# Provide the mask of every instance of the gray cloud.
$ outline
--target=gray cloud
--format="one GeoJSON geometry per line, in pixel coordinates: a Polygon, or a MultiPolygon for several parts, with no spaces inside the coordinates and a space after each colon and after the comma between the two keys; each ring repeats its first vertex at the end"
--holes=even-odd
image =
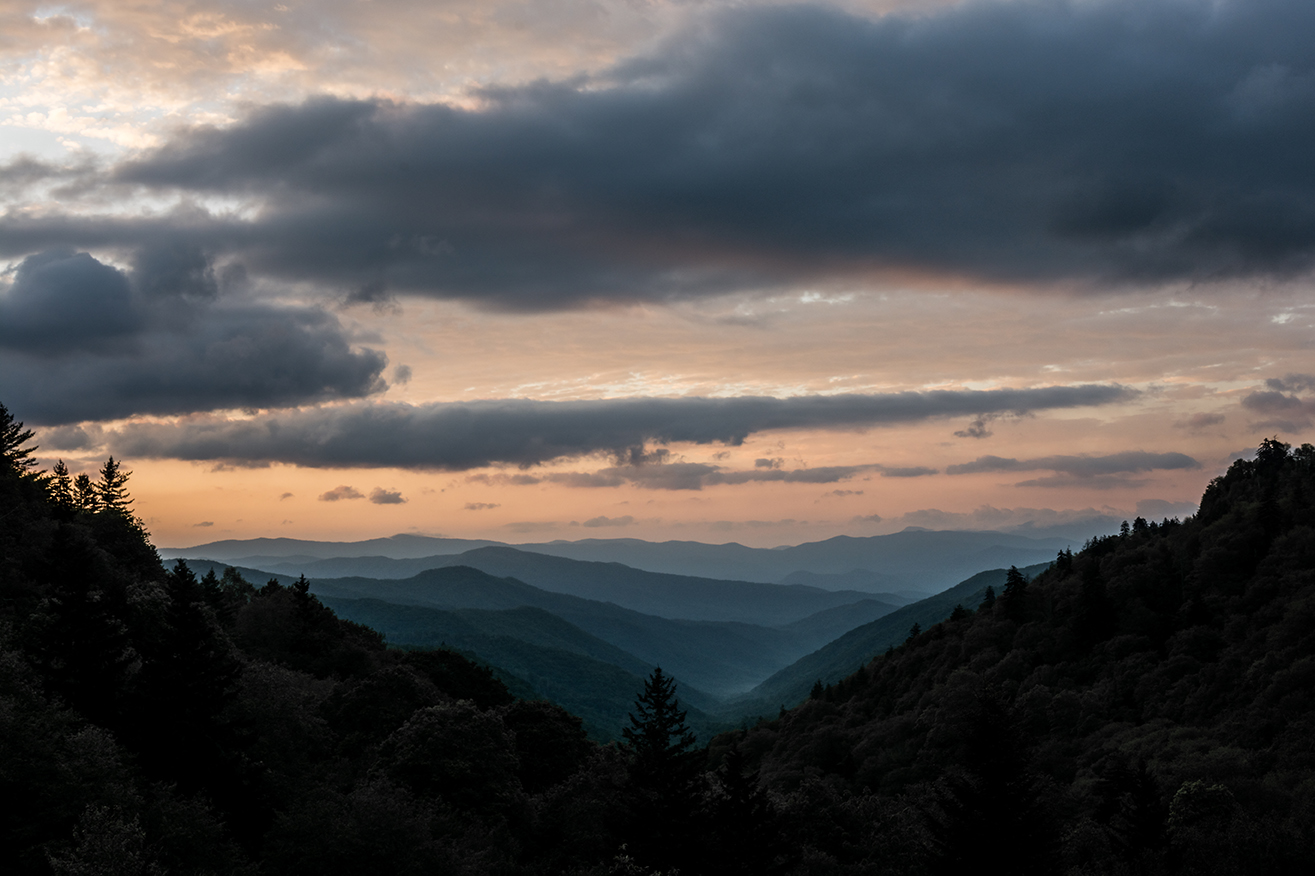
{"type": "Polygon", "coordinates": [[[882,477],[912,478],[933,475],[938,473],[937,469],[921,466],[913,467],[882,467],[881,471],[882,477]]]}
{"type": "Polygon", "coordinates": [[[199,251],[161,246],[141,254],[131,276],[82,253],[49,251],[23,259],[9,288],[0,294],[0,398],[34,425],[117,418],[137,414],[176,414],[225,408],[279,407],[333,399],[359,397],[382,390],[386,356],[371,349],[355,349],[339,321],[320,308],[261,305],[237,295],[219,296],[209,261],[199,251]]]}
{"type": "Polygon", "coordinates": [[[1281,378],[1270,378],[1265,381],[1267,387],[1271,390],[1282,392],[1299,392],[1315,388],[1315,375],[1301,374],[1294,374],[1290,373],[1281,378]]]}
{"type": "MultiPolygon", "coordinates": [[[[1304,0],[1193,3],[1110,0],[1098,3],[974,3],[871,19],[813,6],[725,10],[647,56],[630,59],[592,79],[485,91],[481,109],[329,99],[262,108],[229,129],[194,128],[113,172],[114,185],[256,197],[264,206],[249,218],[195,215],[185,223],[13,213],[0,222],[0,248],[19,255],[56,244],[138,246],[162,232],[215,247],[260,275],[319,282],[354,300],[380,304],[397,291],[466,298],[511,308],[554,308],[605,298],[657,299],[889,268],[927,268],[992,280],[1148,280],[1289,274],[1309,268],[1315,251],[1315,185],[1307,158],[1315,149],[1315,84],[1309,47],[1315,40],[1315,7],[1304,0]]],[[[8,177],[26,180],[40,168],[9,166],[8,177]]]]}
{"type": "Polygon", "coordinates": [[[1195,514],[1199,506],[1194,502],[1179,502],[1157,499],[1145,499],[1137,502],[1136,510],[1138,515],[1150,519],[1176,517],[1185,517],[1195,514]]]}
{"type": "Polygon", "coordinates": [[[1298,397],[1294,394],[1287,394],[1284,390],[1295,392],[1310,386],[1307,375],[1289,375],[1281,380],[1275,379],[1266,380],[1266,385],[1273,389],[1254,391],[1242,399],[1242,407],[1260,419],[1250,425],[1255,430],[1277,430],[1290,433],[1299,432],[1310,427],[1315,420],[1315,399],[1298,397]]]}
{"type": "MultiPolygon", "coordinates": [[[[804,428],[853,429],[995,410],[1042,410],[1106,404],[1136,399],[1136,391],[1116,385],[1082,385],[983,391],[940,391],[861,395],[710,398],[641,398],[559,402],[508,400],[420,405],[363,403],[269,414],[255,419],[190,418],[176,423],[132,423],[113,433],[113,445],[120,454],[141,458],[281,462],[307,466],[391,466],[462,470],[497,464],[531,466],[554,460],[605,452],[626,460],[664,457],[641,450],[648,442],[741,443],[751,434],[769,430],[804,428]]],[[[637,467],[701,477],[716,467],[683,468],[669,464],[637,467]]],[[[793,473],[764,468],[754,472],[763,479],[789,478],[793,473]]]]}
{"type": "Polygon", "coordinates": [[[987,415],[982,415],[975,418],[965,429],[956,431],[953,433],[956,437],[980,439],[988,437],[994,434],[989,427],[990,422],[996,417],[987,415]]]}
{"type": "Polygon", "coordinates": [[[349,485],[342,485],[325,492],[318,497],[320,501],[334,502],[342,500],[349,500],[365,498],[364,494],[349,485]]]}
{"type": "Polygon", "coordinates": [[[1218,413],[1196,413],[1174,424],[1177,428],[1182,428],[1194,432],[1198,432],[1222,424],[1226,419],[1225,415],[1218,413]]]}
{"type": "Polygon", "coordinates": [[[1024,485],[1054,486],[1084,483],[1089,479],[1158,470],[1200,469],[1200,464],[1190,456],[1178,452],[1156,453],[1141,451],[1127,451],[1099,456],[1080,455],[1074,456],[1060,455],[1024,460],[987,455],[968,463],[947,466],[946,473],[953,475],[993,472],[1018,472],[1047,470],[1061,473],[1077,480],[1062,484],[1059,479],[1032,481],[1024,485]]]}
{"type": "Polygon", "coordinates": [[[371,492],[368,498],[371,503],[376,504],[403,504],[408,501],[401,495],[400,491],[390,491],[376,486],[371,492]]]}
{"type": "Polygon", "coordinates": [[[626,515],[619,517],[598,516],[584,521],[579,525],[590,528],[609,527],[620,527],[632,525],[636,522],[634,517],[630,515],[626,515]]]}
{"type": "MultiPolygon", "coordinates": [[[[1000,508],[989,505],[982,505],[970,512],[951,512],[933,508],[916,510],[885,521],[885,527],[893,531],[909,526],[939,530],[993,530],[1029,533],[1066,531],[1070,533],[1103,534],[1116,531],[1121,520],[1132,516],[1125,511],[1111,507],[1057,510],[1048,508],[1000,508]]],[[[854,522],[863,522],[858,517],[854,522]]]]}
{"type": "Polygon", "coordinates": [[[502,506],[497,503],[473,502],[471,503],[466,503],[464,507],[465,510],[475,511],[495,509],[502,506]]]}
{"type": "Polygon", "coordinates": [[[103,428],[90,424],[85,426],[70,425],[41,430],[39,438],[41,448],[49,450],[80,450],[95,449],[103,444],[103,428]]]}

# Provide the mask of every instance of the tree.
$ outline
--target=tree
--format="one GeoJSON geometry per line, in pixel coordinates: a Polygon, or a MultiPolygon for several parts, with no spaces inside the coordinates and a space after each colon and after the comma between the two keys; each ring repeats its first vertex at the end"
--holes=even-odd
{"type": "Polygon", "coordinates": [[[23,422],[17,421],[4,405],[0,403],[0,465],[18,475],[28,475],[36,465],[36,460],[31,458],[37,446],[23,446],[35,436],[33,431],[25,429],[23,422]]]}
{"type": "Polygon", "coordinates": [[[80,473],[73,479],[73,503],[75,508],[80,511],[93,512],[99,508],[99,501],[95,485],[86,473],[80,473]]]}
{"type": "Polygon", "coordinates": [[[1007,616],[1015,620],[1021,620],[1024,613],[1024,602],[1028,580],[1015,566],[1011,566],[1007,572],[1005,585],[1001,597],[1007,616]]]}
{"type": "Polygon", "coordinates": [[[631,756],[630,775],[630,810],[629,849],[638,861],[660,869],[678,867],[698,849],[694,828],[701,795],[700,752],[694,749],[695,737],[686,724],[686,714],[675,695],[676,683],[658,667],[645,682],[643,691],[636,700],[634,713],[629,714],[630,726],[621,730],[631,756]]]}
{"type": "Polygon", "coordinates": [[[126,490],[126,484],[132,471],[123,471],[120,463],[109,456],[100,471],[100,479],[96,486],[96,495],[99,501],[100,510],[127,515],[133,501],[126,490]]]}
{"type": "Polygon", "coordinates": [[[54,505],[64,513],[70,513],[74,507],[73,482],[69,470],[63,460],[59,459],[52,470],[52,475],[49,482],[49,495],[54,505]]]}

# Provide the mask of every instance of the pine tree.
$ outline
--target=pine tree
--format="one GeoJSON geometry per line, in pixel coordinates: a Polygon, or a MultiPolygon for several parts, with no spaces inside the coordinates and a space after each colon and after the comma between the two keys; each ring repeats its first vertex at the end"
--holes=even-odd
{"type": "Polygon", "coordinates": [[[676,683],[658,667],[645,682],[643,691],[636,700],[634,713],[629,715],[630,726],[621,730],[631,757],[629,797],[629,849],[641,863],[663,869],[678,867],[696,852],[699,844],[695,829],[701,794],[700,752],[695,749],[695,737],[686,724],[686,714],[675,695],[676,683]]]}
{"type": "Polygon", "coordinates": [[[86,473],[80,473],[73,479],[73,504],[78,511],[93,512],[99,509],[99,500],[95,485],[86,473]]]}
{"type": "Polygon", "coordinates": [[[73,480],[67,467],[63,460],[59,459],[53,468],[48,489],[51,501],[58,509],[66,514],[72,511],[74,507],[73,480]]]}
{"type": "Polygon", "coordinates": [[[23,446],[35,436],[33,431],[25,429],[23,422],[17,421],[4,405],[0,403],[0,467],[19,475],[29,475],[36,464],[36,460],[30,457],[37,450],[36,446],[23,446]]]}
{"type": "Polygon", "coordinates": [[[101,469],[99,482],[95,485],[100,510],[127,515],[133,502],[126,489],[126,483],[131,475],[131,471],[123,471],[120,463],[109,456],[101,469]]]}
{"type": "Polygon", "coordinates": [[[1014,620],[1021,620],[1024,614],[1024,602],[1028,580],[1015,566],[1011,566],[1007,573],[1005,585],[1001,598],[1007,615],[1014,620]]]}

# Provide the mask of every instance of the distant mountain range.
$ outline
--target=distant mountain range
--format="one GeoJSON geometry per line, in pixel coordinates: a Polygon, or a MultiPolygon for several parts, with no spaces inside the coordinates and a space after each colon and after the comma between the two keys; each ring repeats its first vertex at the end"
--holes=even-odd
{"type": "MultiPolygon", "coordinates": [[[[803,700],[816,682],[831,684],[851,675],[856,669],[887,649],[905,641],[915,623],[925,630],[950,616],[957,604],[974,611],[981,603],[988,585],[1002,592],[1007,573],[1004,568],[981,572],[941,593],[904,607],[851,630],[814,652],[801,658],[764,681],[743,697],[736,699],[720,710],[724,714],[739,717],[745,714],[773,715],[780,705],[791,707],[803,700]]],[[[1048,562],[1019,569],[1030,579],[1047,568],[1048,562]]]]}
{"type": "Polygon", "coordinates": [[[263,562],[239,561],[238,565],[291,576],[304,575],[318,581],[346,578],[393,580],[407,579],[430,569],[463,566],[473,567],[496,577],[512,577],[541,589],[616,604],[636,611],[672,619],[743,622],[771,626],[791,623],[829,608],[848,605],[865,600],[877,600],[892,609],[913,601],[904,595],[742,581],[732,581],[648,572],[613,563],[578,561],[495,545],[457,554],[398,560],[381,557],[341,558],[303,562],[263,562]]]}
{"type": "MultiPolygon", "coordinates": [[[[848,596],[811,588],[745,583],[745,613],[753,613],[755,600],[770,604],[773,594],[783,593],[792,600],[768,612],[782,622],[771,626],[746,622],[675,619],[643,613],[612,603],[549,591],[510,577],[498,577],[465,565],[431,569],[403,581],[356,577],[311,580],[311,591],[323,599],[344,601],[373,600],[399,605],[454,610],[504,611],[529,607],[540,609],[625,652],[634,662],[610,661],[623,668],[663,666],[672,676],[718,700],[745,692],[771,674],[854,627],[894,610],[897,606],[855,593],[848,596]]],[[[413,634],[414,626],[379,628],[393,644],[425,644],[413,634]]],[[[225,564],[192,558],[186,562],[199,575],[212,569],[221,574],[225,564]]],[[[239,568],[243,575],[257,584],[270,577],[267,571],[239,568]]],[[[472,645],[451,642],[498,666],[497,660],[472,645]]],[[[374,626],[373,622],[361,620],[346,606],[341,615],[374,626]]],[[[602,659],[601,655],[586,650],[579,653],[602,659]]],[[[285,583],[290,576],[278,576],[285,583]]]]}
{"type": "MultiPolygon", "coordinates": [[[[403,578],[456,560],[440,560],[487,548],[502,548],[592,563],[619,563],[640,571],[727,581],[808,584],[819,588],[889,594],[929,595],[943,590],[984,569],[1048,562],[1061,549],[1082,547],[1075,538],[1051,536],[1040,538],[994,531],[932,531],[911,528],[897,534],[859,538],[841,536],[822,541],[772,549],[752,548],[734,543],[716,545],[685,541],[651,542],[635,539],[594,539],[515,545],[489,541],[402,535],[355,542],[325,542],[278,538],[221,541],[184,548],[161,549],[163,558],[200,557],[244,566],[318,578],[357,575],[380,578],[403,578]]],[[[460,562],[472,564],[470,556],[460,562]]]]}
{"type": "MultiPolygon", "coordinates": [[[[379,630],[392,645],[418,647],[451,646],[472,654],[523,682],[534,693],[562,704],[586,720],[595,738],[610,738],[622,724],[645,675],[658,665],[678,680],[693,723],[711,733],[745,716],[771,714],[804,698],[816,679],[828,684],[905,637],[914,621],[928,627],[949,615],[957,601],[974,608],[987,584],[1002,585],[1004,569],[980,573],[942,593],[904,606],[856,591],[828,591],[800,584],[785,585],[697,578],[639,571],[614,563],[580,562],[493,545],[459,555],[502,571],[512,570],[575,592],[558,592],[467,565],[443,565],[400,580],[364,577],[311,578],[311,590],[341,616],[379,630]],[[691,612],[758,618],[759,622],[665,617],[576,593],[594,593],[674,611],[685,600],[691,612]]],[[[226,563],[194,558],[186,561],[197,574],[222,573],[226,563]]],[[[254,584],[273,576],[286,584],[292,576],[259,569],[237,567],[254,584]]],[[[1025,570],[1032,574],[1046,566],[1043,562],[1025,570]]]]}

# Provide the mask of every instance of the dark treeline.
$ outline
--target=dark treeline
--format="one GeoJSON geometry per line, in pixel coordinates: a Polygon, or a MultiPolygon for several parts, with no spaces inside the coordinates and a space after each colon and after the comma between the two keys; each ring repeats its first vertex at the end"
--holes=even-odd
{"type": "Polygon", "coordinates": [[[513,698],[491,670],[449,650],[389,650],[376,632],[336,617],[300,582],[252,584],[233,571],[196,577],[183,563],[166,570],[131,511],[126,472],[110,461],[83,503],[65,471],[36,472],[28,432],[0,405],[0,796],[18,804],[0,825],[0,867],[21,874],[627,874],[936,874],[990,866],[1016,873],[1305,873],[1315,853],[1315,449],[1268,442],[1210,486],[1198,515],[1185,522],[1137,523],[1058,561],[1033,581],[1012,573],[998,598],[929,628],[781,717],[696,745],[670,678],[657,671],[644,685],[620,745],[587,740],[579,720],[553,704],[513,698]]]}

